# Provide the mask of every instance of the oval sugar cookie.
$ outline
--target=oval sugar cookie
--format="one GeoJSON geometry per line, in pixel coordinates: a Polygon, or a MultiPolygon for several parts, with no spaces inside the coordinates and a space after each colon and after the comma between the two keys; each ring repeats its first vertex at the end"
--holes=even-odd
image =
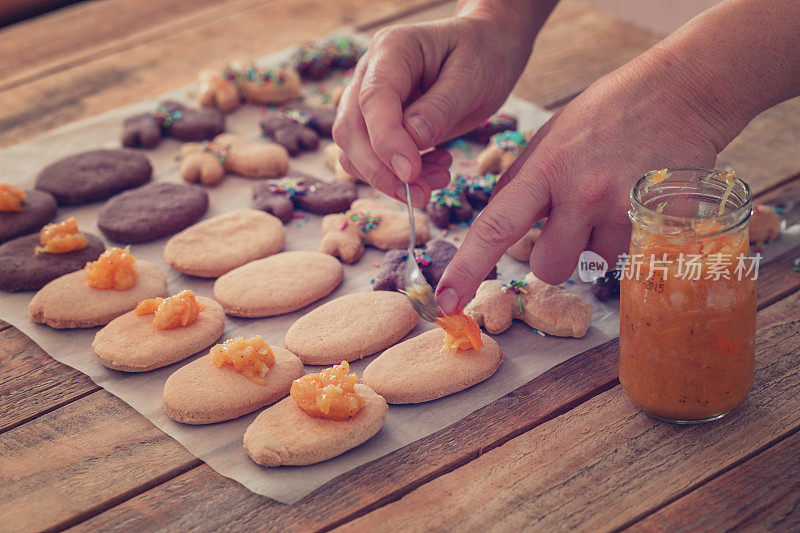
{"type": "Polygon", "coordinates": [[[223,307],[227,314],[240,317],[267,317],[296,311],[330,294],[341,282],[344,272],[341,263],[335,258],[329,255],[310,251],[292,251],[278,254],[246,264],[227,273],[216,280],[213,290],[214,297],[223,307]]]}
{"type": "Polygon", "coordinates": [[[266,374],[265,385],[258,385],[228,365],[219,368],[213,363],[210,355],[206,355],[184,366],[171,375],[165,383],[163,397],[165,413],[175,420],[187,424],[209,424],[234,419],[273,403],[288,395],[292,382],[305,374],[302,362],[292,353],[284,349],[272,346],[276,361],[266,374]]]}
{"type": "Polygon", "coordinates": [[[448,351],[441,351],[445,333],[442,329],[437,328],[407,340],[386,350],[363,370],[362,382],[370,387],[392,404],[420,403],[443,397],[466,389],[489,378],[496,370],[502,361],[502,352],[496,341],[487,335],[481,334],[484,345],[480,350],[471,349],[454,354],[448,351]]]}
{"type": "Polygon", "coordinates": [[[355,384],[355,391],[367,402],[351,420],[337,421],[311,417],[300,408],[290,396],[261,412],[246,430],[244,437],[244,447],[248,455],[257,463],[263,466],[296,465],[305,465],[317,463],[337,456],[363,443],[377,433],[384,424],[388,406],[383,398],[363,384],[355,384]]]}
{"type": "Polygon", "coordinates": [[[90,327],[104,325],[119,316],[134,309],[141,300],[166,296],[166,280],[164,275],[155,264],[145,261],[137,260],[135,266],[138,276],[137,284],[127,290],[100,290],[90,287],[87,283],[85,270],[80,270],[64,275],[50,282],[35,294],[29,304],[29,309],[32,320],[59,329],[90,327]]]}
{"type": "Polygon", "coordinates": [[[406,296],[397,292],[378,291],[349,294],[335,299],[324,304],[298,319],[285,334],[285,346],[299,357],[306,364],[315,365],[336,364],[344,360],[350,362],[375,353],[397,342],[416,326],[419,318],[406,296]]]}
{"type": "Polygon", "coordinates": [[[194,276],[215,278],[251,261],[272,255],[281,250],[286,242],[285,230],[281,221],[277,218],[262,211],[251,209],[241,209],[210,218],[197,223],[170,238],[164,247],[164,257],[171,266],[182,273],[194,276]]]}
{"type": "Polygon", "coordinates": [[[143,372],[169,365],[182,360],[211,345],[222,335],[225,326],[224,313],[220,305],[210,298],[197,297],[198,302],[206,307],[189,326],[161,330],[153,325],[153,314],[137,315],[133,310],[114,319],[97,333],[92,344],[93,349],[100,362],[107,367],[128,372],[143,372]]]}

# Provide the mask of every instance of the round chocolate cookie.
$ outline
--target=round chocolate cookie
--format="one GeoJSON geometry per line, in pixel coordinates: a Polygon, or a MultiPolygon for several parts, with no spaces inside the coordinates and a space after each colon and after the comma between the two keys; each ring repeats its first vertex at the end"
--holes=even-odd
{"type": "Polygon", "coordinates": [[[128,243],[137,243],[153,241],[180,231],[197,222],[205,213],[208,207],[208,194],[199,186],[161,182],[154,183],[129,191],[124,192],[109,200],[101,209],[98,216],[98,226],[105,236],[115,242],[128,243]]]}
{"type": "Polygon", "coordinates": [[[105,249],[104,244],[100,238],[92,234],[84,233],[89,241],[84,249],[62,254],[41,253],[35,255],[35,247],[40,244],[38,233],[20,237],[0,245],[0,290],[11,292],[31,290],[38,290],[51,281],[66,274],[83,268],[87,262],[96,260],[105,249]]]}
{"type": "Polygon", "coordinates": [[[140,186],[150,181],[152,174],[152,167],[148,159],[143,155],[130,150],[116,149],[104,149],[80,153],[59,160],[46,167],[39,173],[35,188],[52,193],[60,205],[79,204],[105,199],[125,190],[140,186]]]}
{"type": "Polygon", "coordinates": [[[0,212],[0,244],[16,237],[40,230],[46,224],[54,219],[57,209],[57,204],[54,197],[47,192],[34,190],[25,190],[26,195],[20,211],[16,212],[0,212]]]}

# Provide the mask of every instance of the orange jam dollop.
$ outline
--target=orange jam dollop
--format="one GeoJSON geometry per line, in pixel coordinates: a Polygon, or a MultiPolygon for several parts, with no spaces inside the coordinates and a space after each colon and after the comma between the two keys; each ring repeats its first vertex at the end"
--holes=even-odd
{"type": "Polygon", "coordinates": [[[210,353],[213,363],[220,368],[226,365],[231,365],[238,372],[259,385],[266,385],[265,377],[269,370],[275,363],[275,357],[271,348],[259,334],[247,340],[242,337],[230,339],[211,348],[210,353]]]}
{"type": "Polygon", "coordinates": [[[339,421],[347,420],[355,416],[366,403],[354,390],[358,378],[355,373],[349,373],[349,365],[345,360],[341,363],[318,373],[308,374],[294,381],[290,390],[290,395],[301,409],[311,417],[322,418],[339,421]]]}
{"type": "Polygon", "coordinates": [[[170,329],[189,326],[195,321],[201,312],[205,309],[205,305],[198,302],[192,290],[184,290],[176,295],[166,298],[158,298],[144,300],[139,303],[135,309],[135,314],[141,316],[154,313],[153,324],[159,329],[170,329]]]}
{"type": "Polygon", "coordinates": [[[440,315],[435,322],[445,331],[445,336],[442,351],[449,351],[454,354],[460,351],[464,351],[472,349],[478,350],[483,347],[483,343],[480,328],[476,322],[470,317],[466,315],[462,312],[451,315],[440,315]]]}
{"type": "Polygon", "coordinates": [[[9,184],[4,183],[0,183],[0,212],[19,212],[22,208],[22,203],[26,196],[25,192],[19,188],[9,184]]]}
{"type": "Polygon", "coordinates": [[[70,217],[59,223],[53,223],[45,225],[40,232],[40,242],[41,246],[36,246],[35,251],[36,254],[44,252],[46,253],[59,254],[80,250],[86,248],[88,244],[88,240],[86,236],[79,232],[75,217],[70,217]]]}
{"type": "Polygon", "coordinates": [[[138,277],[135,267],[135,258],[130,252],[128,248],[123,249],[116,247],[112,247],[101,254],[98,260],[87,263],[85,267],[88,285],[93,288],[101,290],[113,289],[118,290],[128,290],[136,284],[138,277]]]}

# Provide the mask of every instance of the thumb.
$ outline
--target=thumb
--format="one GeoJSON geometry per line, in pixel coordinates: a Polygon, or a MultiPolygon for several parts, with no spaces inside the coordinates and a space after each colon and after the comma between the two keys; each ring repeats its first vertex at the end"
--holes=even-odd
{"type": "Polygon", "coordinates": [[[436,145],[452,137],[451,133],[466,118],[472,113],[469,85],[462,76],[454,72],[462,69],[448,68],[447,61],[442,68],[440,76],[433,86],[408,107],[404,113],[404,122],[407,130],[417,144],[419,149],[423,150],[436,145]]]}
{"type": "Polygon", "coordinates": [[[446,268],[437,288],[436,295],[437,303],[445,314],[451,314],[463,309],[475,293],[479,285],[509,247],[523,236],[533,225],[536,221],[547,215],[550,202],[549,193],[546,189],[543,181],[531,179],[530,176],[519,176],[500,191],[498,195],[493,197],[485,209],[474,221],[457,253],[446,268]]]}

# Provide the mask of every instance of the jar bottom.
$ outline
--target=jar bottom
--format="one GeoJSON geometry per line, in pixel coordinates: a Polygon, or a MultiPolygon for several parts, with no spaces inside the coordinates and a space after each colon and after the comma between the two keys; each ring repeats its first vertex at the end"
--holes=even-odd
{"type": "Polygon", "coordinates": [[[730,410],[723,413],[714,415],[708,418],[700,419],[689,419],[691,420],[673,419],[659,415],[642,408],[641,411],[651,417],[664,422],[681,425],[694,425],[701,424],[718,420],[730,413],[733,409],[730,410]]]}

